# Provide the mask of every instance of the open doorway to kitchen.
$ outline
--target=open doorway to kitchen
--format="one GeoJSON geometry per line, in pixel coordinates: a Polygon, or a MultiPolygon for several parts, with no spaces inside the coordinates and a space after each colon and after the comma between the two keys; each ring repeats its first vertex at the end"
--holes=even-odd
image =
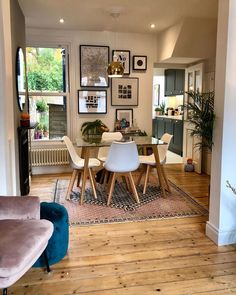
{"type": "Polygon", "coordinates": [[[163,67],[154,68],[153,79],[153,93],[152,114],[153,122],[152,135],[157,138],[161,138],[164,133],[168,133],[173,135],[173,137],[169,147],[169,150],[167,156],[167,163],[183,163],[183,112],[184,92],[185,72],[184,68],[177,68],[174,66],[167,66],[163,65],[163,67]]]}

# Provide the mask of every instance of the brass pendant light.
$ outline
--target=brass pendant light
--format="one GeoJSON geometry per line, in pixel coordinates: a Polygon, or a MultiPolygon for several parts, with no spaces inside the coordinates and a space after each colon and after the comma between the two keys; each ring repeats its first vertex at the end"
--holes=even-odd
{"type": "Polygon", "coordinates": [[[114,56],[113,61],[109,64],[107,69],[108,77],[122,77],[124,73],[124,68],[122,64],[120,63],[122,62],[117,61],[117,57],[115,56],[114,56]],[[116,61],[115,59],[116,57],[116,61]]]}
{"type": "MultiPolygon", "coordinates": [[[[122,77],[124,73],[124,68],[121,62],[118,61],[118,57],[115,55],[113,56],[113,60],[108,66],[107,71],[108,77],[114,78],[117,77],[122,77]]],[[[118,12],[112,12],[111,15],[116,21],[119,16],[121,14],[118,12]]],[[[116,44],[116,38],[115,40],[115,46],[116,44]]]]}

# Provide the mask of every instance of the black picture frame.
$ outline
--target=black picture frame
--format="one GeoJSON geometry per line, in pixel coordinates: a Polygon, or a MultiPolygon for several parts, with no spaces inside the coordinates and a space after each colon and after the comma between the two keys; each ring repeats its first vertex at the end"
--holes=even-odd
{"type": "Polygon", "coordinates": [[[112,61],[114,57],[115,54],[117,57],[119,62],[121,62],[124,68],[124,75],[129,75],[130,73],[130,50],[120,50],[116,49],[112,51],[112,61]]]}
{"type": "Polygon", "coordinates": [[[81,114],[106,114],[107,112],[107,90],[90,90],[83,89],[79,90],[78,91],[78,113],[81,114]]]}
{"type": "Polygon", "coordinates": [[[112,78],[111,100],[111,105],[114,106],[138,106],[139,88],[139,78],[135,77],[122,77],[120,78],[112,78]]]}
{"type": "Polygon", "coordinates": [[[130,123],[129,124],[128,127],[132,127],[133,123],[133,109],[129,108],[127,109],[116,109],[116,120],[117,120],[121,121],[123,118],[127,120],[125,121],[130,123]]]}
{"type": "Polygon", "coordinates": [[[147,56],[141,55],[134,55],[133,57],[133,61],[132,65],[133,65],[132,69],[134,70],[145,71],[147,70],[147,56]]]}
{"type": "Polygon", "coordinates": [[[109,88],[109,80],[107,72],[107,68],[109,64],[109,46],[91,45],[80,45],[80,87],[87,87],[94,88],[92,87],[101,88],[109,88]]]}

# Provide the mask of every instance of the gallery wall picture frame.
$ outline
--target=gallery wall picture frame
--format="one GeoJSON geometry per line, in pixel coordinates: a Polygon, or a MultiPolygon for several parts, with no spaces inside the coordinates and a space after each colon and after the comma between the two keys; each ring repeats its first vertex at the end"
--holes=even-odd
{"type": "Polygon", "coordinates": [[[123,77],[121,78],[112,78],[111,100],[111,105],[114,106],[138,106],[139,86],[139,79],[136,77],[123,77]]]}
{"type": "Polygon", "coordinates": [[[107,72],[107,68],[109,63],[109,46],[89,45],[80,45],[80,87],[94,87],[101,88],[99,87],[105,88],[109,87],[109,80],[107,72]]]}
{"type": "Polygon", "coordinates": [[[78,113],[81,114],[106,114],[107,112],[107,90],[78,90],[78,113]]]}
{"type": "Polygon", "coordinates": [[[129,75],[130,73],[130,51],[128,50],[119,50],[117,49],[112,51],[112,61],[115,55],[116,57],[117,55],[117,59],[121,64],[122,62],[122,64],[124,68],[124,75],[129,75]]]}
{"type": "Polygon", "coordinates": [[[133,70],[146,71],[147,69],[147,56],[135,55],[133,57],[133,70]]]}
{"type": "Polygon", "coordinates": [[[122,121],[120,120],[125,119],[126,121],[127,127],[132,127],[133,123],[133,109],[116,109],[116,120],[122,121]]]}

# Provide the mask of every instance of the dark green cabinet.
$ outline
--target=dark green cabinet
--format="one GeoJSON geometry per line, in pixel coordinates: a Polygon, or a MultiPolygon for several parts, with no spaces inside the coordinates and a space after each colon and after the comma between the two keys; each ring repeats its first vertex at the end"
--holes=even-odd
{"type": "Polygon", "coordinates": [[[183,142],[183,121],[181,120],[173,120],[173,136],[174,134],[171,145],[171,149],[170,150],[182,156],[183,142]]]}
{"type": "Polygon", "coordinates": [[[183,122],[182,120],[178,120],[165,117],[158,117],[154,119],[153,118],[152,127],[153,127],[152,132],[153,136],[157,138],[161,138],[164,133],[168,133],[173,135],[173,137],[170,144],[169,149],[171,151],[182,156],[183,152],[183,122]]]}
{"type": "Polygon", "coordinates": [[[165,96],[169,96],[182,95],[184,92],[185,71],[186,70],[176,69],[168,69],[166,70],[165,71],[165,96]]]}

